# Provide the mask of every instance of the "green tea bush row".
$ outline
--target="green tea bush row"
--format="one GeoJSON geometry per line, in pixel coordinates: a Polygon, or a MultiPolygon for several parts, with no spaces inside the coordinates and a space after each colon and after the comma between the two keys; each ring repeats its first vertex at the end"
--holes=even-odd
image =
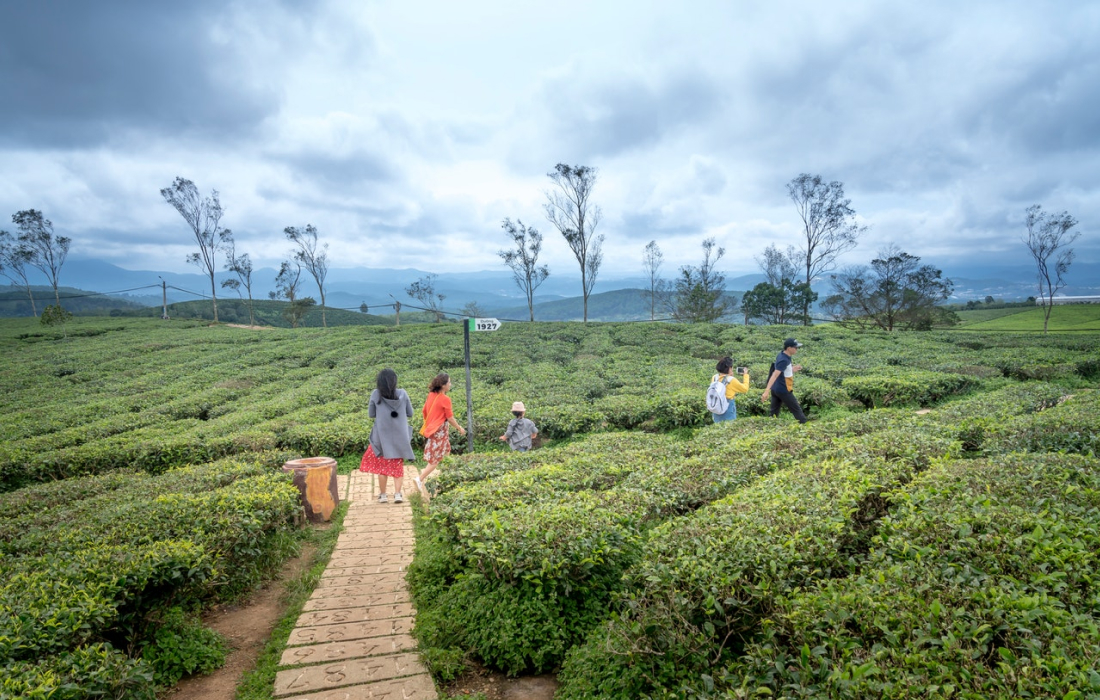
{"type": "MultiPolygon", "coordinates": [[[[30,343],[0,326],[0,343],[8,367],[0,382],[0,490],[10,490],[26,484],[129,467],[154,471],[258,449],[280,448],[307,453],[351,454],[365,448],[370,422],[363,414],[378,368],[392,366],[419,409],[428,379],[440,370],[450,371],[461,385],[461,334],[453,324],[358,328],[253,331],[133,320],[62,344],[30,343]]],[[[491,443],[505,429],[512,400],[524,400],[545,438],[556,439],[603,430],[640,429],[655,431],[707,425],[702,398],[716,359],[727,353],[752,370],[754,390],[736,399],[742,416],[761,415],[766,409],[756,393],[788,328],[612,324],[509,324],[489,337],[476,337],[473,349],[475,439],[491,443]]],[[[1100,350],[1086,343],[1074,351],[1072,368],[1067,365],[1065,343],[1036,336],[997,336],[977,353],[955,334],[878,334],[817,327],[803,331],[802,371],[795,387],[800,400],[810,410],[844,409],[856,404],[934,403],[959,388],[951,384],[980,379],[974,369],[1017,360],[1063,382],[1087,378],[1100,361],[1100,350]]],[[[453,396],[461,420],[464,413],[461,391],[453,396]]],[[[96,331],[96,321],[78,320],[80,327],[96,331]]]]}
{"type": "Polygon", "coordinates": [[[826,581],[783,598],[745,651],[712,678],[726,697],[918,698],[936,696],[967,698],[1086,697],[1100,693],[1096,661],[1100,646],[1096,572],[1100,563],[1100,464],[1095,459],[1058,455],[1014,455],[985,460],[938,465],[889,498],[895,505],[880,525],[869,560],[855,576],[826,581]]]}
{"type": "Polygon", "coordinates": [[[171,684],[182,674],[209,667],[225,653],[219,642],[189,620],[189,613],[217,599],[230,599],[251,588],[285,557],[293,545],[295,524],[300,512],[298,493],[286,476],[272,468],[287,455],[269,454],[252,461],[233,460],[176,469],[156,477],[142,472],[122,472],[39,485],[0,496],[0,663],[25,694],[57,692],[57,697],[86,697],[101,682],[129,689],[121,697],[140,697],[157,683],[171,684]],[[85,677],[73,670],[90,659],[99,659],[102,673],[85,677]],[[147,658],[145,662],[122,662],[114,649],[147,658]]]}
{"type": "Polygon", "coordinates": [[[963,392],[973,387],[978,381],[968,375],[913,370],[887,372],[880,370],[873,373],[844,379],[841,383],[842,388],[852,397],[870,408],[910,405],[925,406],[935,403],[950,395],[963,392]]]}
{"type": "MultiPolygon", "coordinates": [[[[907,464],[924,464],[951,449],[950,439],[915,439],[901,431],[883,432],[897,416],[885,411],[875,416],[857,416],[843,427],[824,423],[806,427],[762,418],[710,427],[690,442],[655,441],[657,450],[647,449],[650,436],[638,434],[592,438],[598,455],[575,454],[556,463],[533,465],[486,480],[443,481],[428,522],[423,525],[418,547],[435,553],[419,555],[410,569],[410,583],[418,605],[418,636],[427,648],[461,648],[508,672],[551,669],[561,661],[563,652],[581,639],[599,618],[588,613],[605,610],[612,594],[621,588],[621,574],[638,561],[641,544],[652,526],[738,491],[763,475],[790,466],[813,455],[888,459],[907,464]],[[510,620],[525,620],[525,633],[498,638],[492,635],[510,620]]],[[[482,458],[494,470],[517,461],[482,458]]]]}
{"type": "MultiPolygon", "coordinates": [[[[628,573],[616,615],[591,633],[587,642],[570,652],[562,672],[564,697],[682,697],[684,680],[696,681],[719,660],[733,654],[775,608],[779,599],[820,579],[848,575],[857,569],[888,503],[883,494],[910,480],[916,471],[938,457],[952,455],[953,443],[933,438],[926,445],[927,454],[915,454],[916,459],[886,459],[858,453],[853,444],[851,457],[818,457],[781,470],[685,518],[674,519],[657,528],[648,539],[640,563],[628,573]]],[[[912,445],[921,438],[902,434],[897,442],[912,445]]]]}

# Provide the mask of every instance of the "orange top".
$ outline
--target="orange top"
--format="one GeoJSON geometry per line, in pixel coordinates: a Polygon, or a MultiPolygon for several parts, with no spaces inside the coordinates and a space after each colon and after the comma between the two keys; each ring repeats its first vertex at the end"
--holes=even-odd
{"type": "Polygon", "coordinates": [[[431,392],[426,400],[422,411],[424,420],[424,434],[429,436],[435,433],[447,420],[453,416],[453,411],[451,399],[441,392],[431,392]]]}

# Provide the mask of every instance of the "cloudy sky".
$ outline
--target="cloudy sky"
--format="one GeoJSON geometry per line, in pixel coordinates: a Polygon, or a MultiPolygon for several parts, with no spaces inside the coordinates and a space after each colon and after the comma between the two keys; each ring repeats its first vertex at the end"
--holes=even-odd
{"type": "Polygon", "coordinates": [[[520,218],[546,235],[543,260],[565,275],[577,265],[542,213],[549,172],[557,161],[599,168],[594,198],[604,211],[605,275],[640,275],[642,248],[652,239],[664,250],[666,271],[700,260],[702,239],[713,236],[728,251],[722,266],[731,273],[755,272],[754,258],[770,243],[796,244],[800,225],[784,185],[802,171],[841,181],[868,233],[848,261],[865,262],[889,242],[944,268],[971,260],[1030,263],[1021,241],[1024,209],[1032,203],[1079,218],[1078,260],[1100,262],[1100,3],[1090,2],[755,2],[396,0],[245,1],[54,0],[0,3],[0,215],[40,208],[73,243],[72,257],[99,257],[128,268],[193,271],[183,260],[194,247],[182,218],[158,195],[177,175],[193,180],[203,192],[219,190],[227,225],[258,266],[276,266],[289,250],[281,229],[312,223],[329,243],[334,267],[412,267],[436,272],[502,269],[495,252],[506,245],[501,219],[520,218]]]}

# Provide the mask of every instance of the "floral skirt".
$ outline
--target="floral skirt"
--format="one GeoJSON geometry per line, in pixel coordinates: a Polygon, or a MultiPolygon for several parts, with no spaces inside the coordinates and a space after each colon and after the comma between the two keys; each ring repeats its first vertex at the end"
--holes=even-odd
{"type": "Polygon", "coordinates": [[[425,460],[430,464],[437,464],[445,457],[451,453],[451,448],[447,423],[444,423],[435,433],[426,440],[424,452],[425,460]]]}
{"type": "Polygon", "coordinates": [[[384,476],[393,477],[400,479],[404,478],[404,460],[401,458],[396,458],[388,459],[376,456],[371,446],[368,447],[361,460],[360,471],[384,476]]]}

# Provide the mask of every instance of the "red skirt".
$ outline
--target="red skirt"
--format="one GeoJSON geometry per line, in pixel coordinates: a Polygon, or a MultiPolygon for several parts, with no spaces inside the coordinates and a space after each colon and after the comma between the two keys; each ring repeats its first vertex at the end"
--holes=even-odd
{"type": "Polygon", "coordinates": [[[376,456],[371,446],[368,447],[362,458],[360,468],[361,472],[371,473],[400,479],[404,477],[404,460],[400,458],[387,459],[376,456]]]}
{"type": "Polygon", "coordinates": [[[426,440],[424,454],[425,460],[430,464],[437,464],[445,457],[452,452],[449,437],[448,424],[444,423],[435,433],[426,440]]]}

